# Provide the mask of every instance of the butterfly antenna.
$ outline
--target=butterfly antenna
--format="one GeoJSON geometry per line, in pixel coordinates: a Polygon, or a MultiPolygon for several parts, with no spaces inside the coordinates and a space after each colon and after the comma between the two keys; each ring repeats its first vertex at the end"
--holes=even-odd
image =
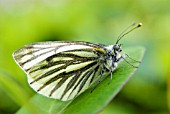
{"type": "Polygon", "coordinates": [[[135,26],[136,25],[136,23],[133,23],[123,31],[118,37],[118,39],[117,39],[116,44],[118,44],[118,43],[126,35],[137,28],[138,28],[142,26],[142,23],[138,23],[138,25],[137,26],[135,26]],[[132,26],[133,28],[131,28],[132,26]],[[135,26],[135,27],[134,26],[135,26]],[[131,29],[130,28],[131,28],[131,29]],[[130,29],[130,30],[129,30],[130,29]]]}

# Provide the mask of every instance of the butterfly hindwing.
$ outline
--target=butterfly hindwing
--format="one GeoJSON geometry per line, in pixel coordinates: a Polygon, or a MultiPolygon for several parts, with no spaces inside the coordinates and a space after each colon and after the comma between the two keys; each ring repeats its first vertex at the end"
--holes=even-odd
{"type": "Polygon", "coordinates": [[[35,43],[24,46],[26,47],[21,48],[15,52],[14,52],[13,56],[15,60],[22,69],[26,72],[28,77],[28,81],[31,87],[36,91],[41,94],[51,98],[60,99],[64,101],[72,99],[88,88],[88,86],[92,83],[99,73],[101,69],[101,65],[98,61],[99,57],[106,53],[106,52],[103,47],[105,47],[103,45],[90,43],[86,42],[45,42],[43,43],[35,43]]]}

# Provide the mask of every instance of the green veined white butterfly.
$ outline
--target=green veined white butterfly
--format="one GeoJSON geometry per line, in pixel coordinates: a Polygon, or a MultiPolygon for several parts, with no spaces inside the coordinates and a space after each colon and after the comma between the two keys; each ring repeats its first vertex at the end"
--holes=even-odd
{"type": "Polygon", "coordinates": [[[17,64],[24,70],[27,75],[30,86],[37,92],[45,96],[56,99],[59,99],[63,101],[71,100],[84,91],[91,85],[97,80],[99,84],[104,73],[110,73],[112,80],[112,72],[116,69],[117,65],[122,59],[129,64],[135,67],[126,60],[125,57],[126,56],[135,61],[135,60],[131,58],[125,53],[121,55],[120,53],[122,49],[120,44],[118,44],[121,38],[128,33],[133,30],[141,26],[143,23],[139,23],[137,26],[126,32],[124,31],[118,38],[115,44],[108,46],[101,44],[87,42],[73,41],[64,41],[44,42],[34,43],[26,45],[13,53],[13,57],[17,64]]]}

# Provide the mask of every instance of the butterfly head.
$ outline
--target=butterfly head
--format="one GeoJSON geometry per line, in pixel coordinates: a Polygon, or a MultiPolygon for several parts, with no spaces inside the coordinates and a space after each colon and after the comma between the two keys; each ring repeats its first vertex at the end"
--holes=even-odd
{"type": "Polygon", "coordinates": [[[122,50],[121,44],[115,44],[113,47],[114,53],[120,53],[122,50]]]}

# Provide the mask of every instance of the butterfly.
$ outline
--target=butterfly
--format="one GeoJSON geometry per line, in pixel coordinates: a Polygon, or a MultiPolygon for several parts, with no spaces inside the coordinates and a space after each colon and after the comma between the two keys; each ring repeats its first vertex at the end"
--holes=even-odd
{"type": "MultiPolygon", "coordinates": [[[[122,37],[131,31],[135,29],[140,27],[143,23],[139,23],[138,25],[131,29],[127,32],[123,32],[118,38],[115,44],[107,46],[103,44],[86,42],[78,41],[51,41],[34,43],[26,45],[13,53],[13,57],[15,61],[27,75],[29,85],[38,93],[51,98],[58,99],[64,101],[72,100],[83,92],[96,82],[99,84],[104,74],[110,74],[110,80],[112,80],[112,75],[113,71],[117,68],[119,62],[123,60],[133,67],[137,67],[129,63],[125,58],[126,56],[135,61],[138,62],[130,57],[129,55],[125,53],[121,54],[122,50],[121,45],[119,42],[122,37]]],[[[134,26],[135,24],[131,25],[134,26]]]]}

